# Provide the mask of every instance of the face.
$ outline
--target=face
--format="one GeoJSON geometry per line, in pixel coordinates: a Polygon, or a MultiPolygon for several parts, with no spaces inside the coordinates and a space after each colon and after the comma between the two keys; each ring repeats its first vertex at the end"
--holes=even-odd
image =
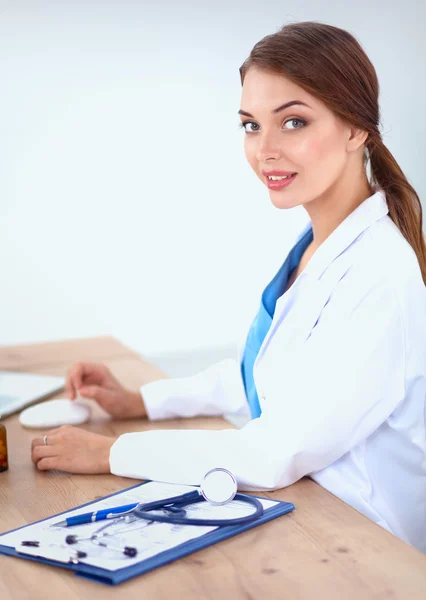
{"type": "Polygon", "coordinates": [[[244,149],[247,160],[258,177],[268,188],[272,203],[279,208],[289,208],[308,203],[327,195],[327,191],[340,179],[347,168],[351,157],[349,152],[362,144],[362,140],[350,142],[351,127],[336,116],[320,101],[283,76],[251,67],[246,74],[242,90],[240,117],[244,131],[244,149]],[[290,180],[270,181],[263,171],[275,171],[297,173],[290,180]],[[308,105],[295,104],[282,110],[283,105],[293,101],[299,101],[308,105]]]}

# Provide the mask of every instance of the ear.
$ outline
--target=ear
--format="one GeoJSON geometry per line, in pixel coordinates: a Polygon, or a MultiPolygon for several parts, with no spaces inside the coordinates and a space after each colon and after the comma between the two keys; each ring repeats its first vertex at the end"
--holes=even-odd
{"type": "Polygon", "coordinates": [[[353,127],[349,129],[350,136],[347,143],[347,151],[354,151],[358,149],[364,143],[368,136],[368,132],[364,130],[353,127]]]}

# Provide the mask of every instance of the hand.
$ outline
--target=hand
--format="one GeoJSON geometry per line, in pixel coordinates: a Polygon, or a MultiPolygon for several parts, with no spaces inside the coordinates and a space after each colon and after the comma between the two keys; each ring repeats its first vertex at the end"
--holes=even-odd
{"type": "Polygon", "coordinates": [[[39,470],[57,469],[65,472],[83,474],[91,474],[110,473],[109,455],[111,447],[117,438],[113,438],[89,432],[77,427],[64,426],[47,432],[47,445],[43,441],[43,437],[32,439],[31,458],[39,470]]]}
{"type": "Polygon", "coordinates": [[[133,391],[126,388],[114,377],[109,369],[103,364],[77,361],[68,371],[65,386],[67,397],[72,400],[76,398],[77,389],[81,396],[93,399],[107,412],[113,417],[117,419],[125,419],[135,417],[147,417],[146,409],[139,391],[133,391]]]}

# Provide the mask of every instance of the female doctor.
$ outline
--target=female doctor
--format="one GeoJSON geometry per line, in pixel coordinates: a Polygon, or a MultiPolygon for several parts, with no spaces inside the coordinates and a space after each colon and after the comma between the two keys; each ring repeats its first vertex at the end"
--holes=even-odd
{"type": "Polygon", "coordinates": [[[241,430],[158,430],[125,434],[115,439],[72,427],[58,428],[32,441],[32,460],[40,470],[58,469],[79,474],[109,472],[121,476],[197,485],[208,470],[221,465],[235,474],[240,490],[259,491],[286,487],[306,475],[405,541],[426,552],[426,471],[425,448],[426,340],[426,250],[422,230],[422,212],[419,198],[383,141],[379,132],[378,81],[374,67],[355,38],[343,29],[316,22],[292,23],[257,43],[240,69],[242,85],[240,116],[245,138],[245,153],[252,169],[268,189],[270,200],[278,210],[303,205],[310,218],[278,272],[263,291],[258,312],[249,330],[241,358],[224,360],[191,377],[148,380],[137,392],[124,388],[103,364],[75,363],[67,374],[66,388],[70,399],[79,394],[94,399],[115,418],[146,417],[153,420],[231,413],[249,414],[251,419],[241,430]]]}

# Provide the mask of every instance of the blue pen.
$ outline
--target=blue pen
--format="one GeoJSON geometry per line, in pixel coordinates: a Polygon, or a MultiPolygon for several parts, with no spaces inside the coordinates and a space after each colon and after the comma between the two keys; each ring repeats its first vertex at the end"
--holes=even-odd
{"type": "Polygon", "coordinates": [[[82,514],[70,517],[60,522],[51,525],[51,527],[67,527],[94,522],[115,517],[118,513],[131,512],[139,503],[135,503],[133,504],[125,505],[82,514]]]}

